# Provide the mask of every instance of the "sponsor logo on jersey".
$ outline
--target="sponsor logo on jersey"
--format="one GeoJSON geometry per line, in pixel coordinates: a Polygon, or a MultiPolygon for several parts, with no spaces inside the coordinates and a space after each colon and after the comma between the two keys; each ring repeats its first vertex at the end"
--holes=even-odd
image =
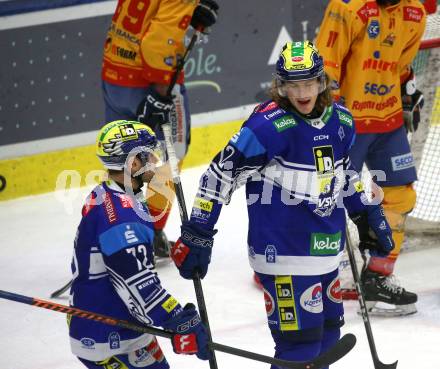
{"type": "Polygon", "coordinates": [[[336,277],[329,285],[326,292],[328,297],[332,302],[337,303],[341,303],[342,301],[342,295],[339,277],[336,277]]]}
{"type": "Polygon", "coordinates": [[[104,202],[104,208],[107,215],[108,221],[111,223],[113,223],[117,221],[117,216],[115,210],[115,208],[112,201],[111,196],[108,192],[105,193],[104,202]]]}
{"type": "Polygon", "coordinates": [[[275,102],[271,102],[265,106],[261,106],[261,105],[255,110],[258,112],[266,112],[272,110],[279,107],[278,106],[275,102]]]}
{"type": "Polygon", "coordinates": [[[414,160],[412,154],[410,153],[406,153],[408,154],[405,154],[393,157],[391,159],[393,171],[398,171],[410,168],[415,166],[414,160]]]}
{"type": "Polygon", "coordinates": [[[378,21],[376,20],[372,20],[369,25],[367,29],[368,37],[371,39],[376,39],[380,32],[380,26],[378,21]]]}
{"type": "Polygon", "coordinates": [[[265,289],[263,287],[263,290],[265,305],[267,316],[269,317],[274,313],[275,307],[275,303],[273,298],[269,292],[265,289]]]}
{"type": "Polygon", "coordinates": [[[334,234],[318,233],[312,233],[310,241],[310,255],[314,256],[329,255],[334,255],[338,254],[340,248],[341,242],[341,232],[338,232],[334,234]]]}
{"type": "Polygon", "coordinates": [[[282,331],[299,330],[299,325],[297,319],[296,309],[295,304],[295,300],[293,292],[292,278],[289,276],[275,276],[275,286],[279,320],[281,332],[282,331]]]}
{"type": "Polygon", "coordinates": [[[334,168],[334,162],[333,147],[330,145],[323,146],[313,147],[313,151],[315,162],[316,171],[320,174],[324,174],[331,173],[333,174],[334,168]]]}
{"type": "Polygon", "coordinates": [[[275,246],[273,245],[267,245],[265,251],[266,264],[267,263],[276,263],[277,250],[275,246]]]}
{"type": "Polygon", "coordinates": [[[354,183],[354,187],[356,192],[362,192],[364,189],[363,183],[360,181],[358,181],[354,183]]]}
{"type": "Polygon", "coordinates": [[[275,110],[275,111],[268,114],[265,114],[264,117],[266,120],[271,120],[272,118],[285,112],[283,109],[279,109],[275,110]]]}
{"type": "Polygon", "coordinates": [[[392,91],[395,86],[394,84],[392,85],[378,84],[374,83],[366,82],[364,86],[364,94],[370,94],[374,95],[383,96],[388,94],[392,92],[392,91]]]}
{"type": "Polygon", "coordinates": [[[120,336],[118,332],[111,332],[109,335],[108,340],[110,349],[112,350],[119,349],[120,347],[120,336]]]}
{"type": "Polygon", "coordinates": [[[398,64],[397,62],[390,62],[374,57],[376,58],[369,58],[363,61],[363,70],[375,70],[379,72],[382,71],[386,71],[397,72],[398,64]]]}
{"type": "Polygon", "coordinates": [[[381,43],[381,45],[385,46],[389,46],[389,47],[393,46],[396,38],[396,35],[393,33],[389,33],[381,43]]]}
{"type": "Polygon", "coordinates": [[[136,45],[140,45],[140,40],[136,37],[132,35],[124,30],[117,27],[116,26],[113,22],[110,28],[110,32],[111,32],[115,33],[118,37],[122,38],[136,45]]]}
{"type": "Polygon", "coordinates": [[[125,194],[117,194],[117,195],[120,199],[122,207],[125,208],[133,208],[133,199],[129,196],[125,194]]]}
{"type": "Polygon", "coordinates": [[[80,339],[81,345],[82,343],[82,348],[89,349],[95,349],[95,344],[96,344],[95,340],[91,338],[84,337],[80,339]]]}
{"type": "Polygon", "coordinates": [[[373,109],[378,110],[376,111],[381,111],[388,108],[393,108],[396,103],[397,105],[398,101],[398,100],[396,96],[391,96],[388,98],[383,102],[375,102],[370,100],[364,101],[353,101],[353,103],[351,109],[353,110],[362,111],[366,109],[372,110],[373,109]]]}
{"type": "Polygon", "coordinates": [[[122,58],[131,60],[135,60],[137,54],[138,53],[132,50],[128,50],[118,46],[114,45],[112,45],[111,48],[111,50],[113,54],[122,58]]]}
{"type": "Polygon", "coordinates": [[[323,310],[322,292],[322,288],[320,283],[316,283],[305,290],[302,294],[300,298],[300,304],[303,309],[309,312],[314,313],[321,313],[323,310]]]}
{"type": "Polygon", "coordinates": [[[131,359],[129,354],[129,362],[135,367],[144,368],[147,366],[152,365],[155,361],[155,359],[150,355],[149,351],[145,348],[140,348],[142,349],[135,350],[132,356],[133,356],[131,359]]]}
{"type": "Polygon", "coordinates": [[[277,132],[281,132],[289,128],[295,127],[297,124],[296,120],[293,117],[289,116],[284,116],[284,117],[277,119],[272,122],[275,127],[277,131],[277,132]]]}
{"type": "Polygon", "coordinates": [[[211,212],[213,207],[213,202],[211,201],[196,197],[194,203],[194,207],[202,210],[207,212],[211,212]]]}
{"type": "Polygon", "coordinates": [[[367,23],[369,18],[379,16],[379,10],[376,1],[369,1],[364,4],[357,12],[357,13],[359,17],[363,23],[367,23]]]}
{"type": "Polygon", "coordinates": [[[339,118],[340,123],[341,123],[347,126],[352,127],[353,125],[353,121],[352,117],[348,114],[345,113],[338,110],[337,109],[337,113],[339,118]]]}
{"type": "Polygon", "coordinates": [[[87,216],[90,211],[96,206],[96,198],[97,196],[95,192],[91,192],[87,198],[84,205],[82,209],[82,215],[83,217],[87,216]]]}
{"type": "Polygon", "coordinates": [[[334,21],[338,22],[342,22],[345,23],[346,21],[346,19],[340,13],[333,11],[330,10],[328,14],[327,14],[330,19],[331,17],[334,21]]]}
{"type": "Polygon", "coordinates": [[[408,6],[404,6],[403,9],[403,17],[404,21],[410,21],[414,22],[419,23],[421,22],[423,17],[423,13],[422,9],[416,7],[408,6]]]}
{"type": "Polygon", "coordinates": [[[161,306],[169,313],[178,305],[178,301],[172,296],[170,296],[161,306]]]}
{"type": "Polygon", "coordinates": [[[164,358],[163,352],[162,351],[156,339],[154,338],[150,344],[146,347],[147,351],[159,362],[163,360],[164,358]]]}
{"type": "Polygon", "coordinates": [[[323,140],[327,140],[329,139],[329,135],[316,135],[318,136],[314,136],[313,139],[315,141],[323,140]]]}

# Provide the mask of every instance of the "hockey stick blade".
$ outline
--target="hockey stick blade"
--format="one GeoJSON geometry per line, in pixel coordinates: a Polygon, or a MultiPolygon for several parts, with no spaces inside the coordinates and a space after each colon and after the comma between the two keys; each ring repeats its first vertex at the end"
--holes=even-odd
{"type": "MultiPolygon", "coordinates": [[[[356,337],[352,334],[346,334],[331,348],[327,352],[308,362],[297,362],[279,359],[212,342],[208,343],[212,350],[219,351],[229,354],[275,365],[280,367],[294,369],[320,369],[329,366],[347,354],[354,346],[356,342],[356,337]]],[[[142,333],[149,333],[157,336],[172,339],[173,332],[145,325],[141,326],[127,321],[111,317],[56,303],[1,290],[0,291],[0,298],[50,310],[79,317],[79,318],[91,320],[114,326],[118,326],[136,331],[142,333]]]]}
{"type": "Polygon", "coordinates": [[[59,289],[53,292],[50,296],[52,298],[57,298],[67,291],[71,286],[72,285],[72,281],[71,279],[68,283],[59,289]]]}

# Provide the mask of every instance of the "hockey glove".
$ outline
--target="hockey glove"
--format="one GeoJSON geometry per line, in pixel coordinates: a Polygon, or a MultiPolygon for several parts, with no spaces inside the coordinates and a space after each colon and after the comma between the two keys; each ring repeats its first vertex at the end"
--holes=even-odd
{"type": "Polygon", "coordinates": [[[208,346],[208,337],[204,326],[201,321],[201,319],[193,304],[188,303],[181,312],[164,323],[163,322],[163,327],[176,333],[172,336],[172,343],[174,352],[178,354],[196,354],[197,357],[202,360],[207,360],[210,358],[210,354],[208,346]]]}
{"type": "Polygon", "coordinates": [[[180,275],[186,279],[192,279],[198,272],[201,279],[207,274],[208,266],[210,262],[213,243],[213,237],[217,232],[217,230],[207,230],[189,221],[182,223],[181,230],[181,236],[174,245],[171,250],[171,257],[179,270],[180,275]]]}
{"type": "Polygon", "coordinates": [[[359,247],[360,251],[363,252],[367,249],[369,250],[371,256],[387,257],[394,248],[394,243],[392,237],[392,231],[385,217],[383,208],[379,205],[368,205],[366,210],[359,214],[349,216],[357,226],[360,240],[359,247]]]}
{"type": "Polygon", "coordinates": [[[401,97],[402,101],[403,117],[405,125],[407,132],[415,132],[418,128],[421,119],[420,112],[423,107],[424,103],[424,97],[421,91],[416,88],[416,80],[412,69],[410,74],[406,81],[401,86],[401,97]]]}
{"type": "Polygon", "coordinates": [[[147,125],[153,129],[154,131],[162,125],[170,122],[170,114],[174,107],[174,104],[171,96],[161,96],[158,92],[153,86],[149,86],[146,92],[146,96],[139,105],[137,111],[138,121],[147,125]]]}
{"type": "Polygon", "coordinates": [[[199,30],[205,30],[210,27],[216,22],[219,8],[218,4],[213,0],[201,0],[195,9],[191,21],[191,25],[194,29],[199,30]]]}

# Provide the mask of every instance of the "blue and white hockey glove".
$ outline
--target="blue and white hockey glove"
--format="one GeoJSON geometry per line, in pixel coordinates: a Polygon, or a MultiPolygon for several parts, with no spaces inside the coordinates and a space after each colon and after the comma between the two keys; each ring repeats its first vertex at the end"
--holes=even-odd
{"type": "Polygon", "coordinates": [[[180,275],[186,279],[192,279],[198,272],[201,279],[204,278],[207,272],[211,257],[213,242],[213,237],[217,232],[217,230],[207,230],[189,221],[185,221],[181,227],[181,236],[172,247],[170,255],[179,270],[180,275]]]}
{"type": "Polygon", "coordinates": [[[174,103],[171,96],[161,96],[154,86],[151,86],[147,88],[145,97],[138,106],[137,111],[138,121],[147,125],[155,131],[162,125],[170,122],[170,118],[171,112],[174,107],[174,103]]]}
{"type": "Polygon", "coordinates": [[[387,257],[394,248],[394,242],[392,238],[392,231],[385,217],[383,208],[379,205],[367,205],[366,209],[364,212],[354,215],[350,215],[350,217],[356,225],[358,229],[360,242],[359,244],[359,248],[363,253],[366,249],[370,251],[370,256],[387,257]]]}
{"type": "Polygon", "coordinates": [[[208,346],[208,337],[204,326],[201,321],[201,319],[193,304],[189,303],[185,305],[183,310],[174,317],[163,323],[163,327],[168,330],[175,332],[172,339],[173,351],[178,354],[196,354],[197,357],[202,360],[207,360],[210,358],[210,354],[208,346]]]}

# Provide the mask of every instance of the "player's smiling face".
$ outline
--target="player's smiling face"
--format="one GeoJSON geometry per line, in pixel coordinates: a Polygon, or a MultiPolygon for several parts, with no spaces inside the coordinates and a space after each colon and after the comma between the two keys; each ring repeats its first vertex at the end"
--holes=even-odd
{"type": "Polygon", "coordinates": [[[319,92],[320,83],[319,83],[318,79],[310,79],[312,80],[297,81],[293,81],[285,83],[284,88],[287,96],[292,105],[302,114],[309,114],[313,109],[315,105],[319,92]]]}

